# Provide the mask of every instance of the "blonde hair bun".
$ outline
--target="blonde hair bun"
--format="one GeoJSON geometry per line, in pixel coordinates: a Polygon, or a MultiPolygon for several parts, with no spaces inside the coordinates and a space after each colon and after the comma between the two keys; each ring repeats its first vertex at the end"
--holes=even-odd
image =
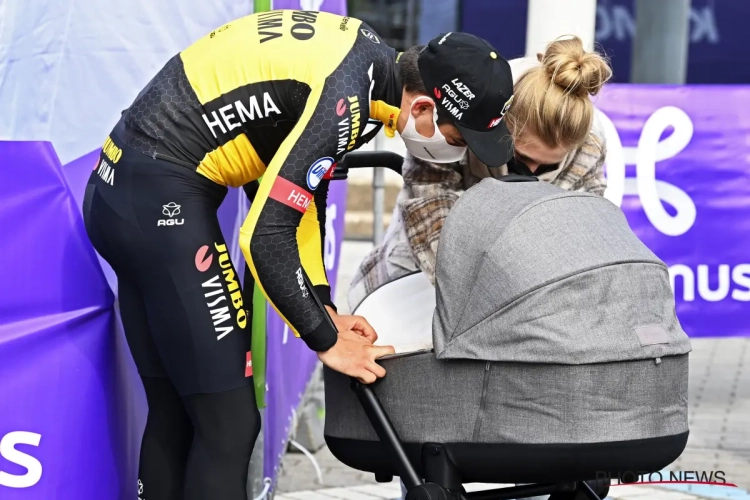
{"type": "Polygon", "coordinates": [[[514,101],[506,115],[508,127],[517,141],[524,135],[534,136],[550,147],[560,146],[570,151],[582,145],[590,133],[594,115],[594,107],[589,95],[597,95],[605,83],[611,78],[612,72],[605,58],[596,52],[586,52],[580,38],[573,37],[554,41],[548,45],[544,54],[538,54],[540,65],[525,72],[514,85],[514,101]]]}
{"type": "Polygon", "coordinates": [[[548,45],[544,54],[538,54],[538,58],[548,76],[554,84],[562,88],[565,92],[582,97],[595,96],[612,76],[612,71],[606,60],[598,52],[586,52],[581,39],[575,35],[569,38],[556,40],[548,45]]]}

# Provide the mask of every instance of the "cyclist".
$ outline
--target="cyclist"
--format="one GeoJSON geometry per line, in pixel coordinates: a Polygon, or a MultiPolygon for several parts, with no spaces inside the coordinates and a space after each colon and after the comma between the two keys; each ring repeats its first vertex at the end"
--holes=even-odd
{"type": "Polygon", "coordinates": [[[145,499],[245,500],[249,459],[261,424],[255,402],[250,361],[250,300],[243,295],[215,214],[229,187],[244,186],[254,199],[240,233],[240,244],[254,281],[288,325],[328,367],[370,383],[386,373],[374,360],[393,351],[393,347],[372,345],[377,335],[362,317],[337,315],[324,270],[322,254],[326,193],[335,163],[375,135],[363,132],[370,119],[380,123],[391,138],[397,130],[412,154],[436,161],[456,161],[468,147],[488,165],[503,165],[513,152],[503,117],[513,90],[509,65],[487,42],[463,33],[449,33],[434,40],[422,51],[413,48],[401,53],[385,45],[375,31],[357,19],[318,12],[288,10],[254,14],[223,25],[169,60],[129,106],[106,141],[87,187],[84,208],[86,228],[93,245],[117,274],[120,310],[127,340],[146,392],[149,411],[140,457],[139,497],[145,499]]]}

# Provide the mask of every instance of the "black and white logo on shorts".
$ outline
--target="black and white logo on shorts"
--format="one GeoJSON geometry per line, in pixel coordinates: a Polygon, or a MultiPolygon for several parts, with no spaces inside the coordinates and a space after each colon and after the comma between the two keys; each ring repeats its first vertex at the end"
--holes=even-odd
{"type": "Polygon", "coordinates": [[[163,206],[163,214],[169,216],[170,218],[180,213],[181,206],[173,202],[171,202],[163,206]]]}
{"type": "Polygon", "coordinates": [[[378,36],[371,31],[363,28],[360,30],[363,36],[364,36],[374,43],[379,44],[380,44],[380,41],[378,36]]]}
{"type": "Polygon", "coordinates": [[[184,224],[184,218],[173,218],[181,213],[181,205],[177,204],[174,202],[170,202],[164,205],[163,204],[162,214],[168,217],[168,219],[159,219],[157,222],[157,226],[178,226],[184,224]]]}

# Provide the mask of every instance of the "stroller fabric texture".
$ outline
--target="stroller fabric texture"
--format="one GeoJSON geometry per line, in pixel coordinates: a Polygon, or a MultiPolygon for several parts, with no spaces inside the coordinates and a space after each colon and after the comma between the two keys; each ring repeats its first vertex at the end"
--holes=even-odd
{"type": "MultiPolygon", "coordinates": [[[[375,384],[375,391],[404,443],[474,443],[478,445],[528,445],[541,452],[544,444],[586,457],[612,446],[613,456],[631,448],[643,450],[627,459],[626,464],[654,471],[674,461],[683,450],[688,434],[687,405],[689,339],[678,322],[667,266],[633,234],[621,210],[606,199],[585,193],[570,192],[542,182],[507,182],[487,178],[467,191],[454,205],[444,225],[438,249],[432,335],[434,349],[382,361],[388,376],[375,384]],[[642,453],[650,439],[654,442],[653,453],[642,453]]],[[[326,436],[352,443],[377,441],[377,437],[344,376],[326,369],[326,436]]],[[[378,332],[383,343],[398,344],[398,332],[378,332]]],[[[608,457],[601,462],[602,470],[624,464],[608,457]]]]}
{"type": "Polygon", "coordinates": [[[452,210],[441,235],[436,273],[436,312],[433,319],[433,337],[437,359],[470,359],[513,362],[571,364],[575,365],[661,358],[689,353],[690,344],[676,317],[674,299],[667,266],[646,247],[631,230],[621,210],[604,198],[580,192],[569,192],[541,182],[507,183],[488,179],[480,184],[452,210]]]}

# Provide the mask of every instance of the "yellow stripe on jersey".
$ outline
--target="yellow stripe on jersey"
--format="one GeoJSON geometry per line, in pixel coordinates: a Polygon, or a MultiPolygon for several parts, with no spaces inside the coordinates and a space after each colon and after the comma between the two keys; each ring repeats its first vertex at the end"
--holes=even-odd
{"type": "MultiPolygon", "coordinates": [[[[254,202],[240,230],[240,245],[251,273],[264,296],[297,337],[301,336],[297,330],[272,301],[259,278],[250,247],[252,236],[262,210],[268,201],[271,189],[284,166],[288,164],[288,156],[310,122],[320,99],[326,78],[335,71],[354,45],[361,22],[322,12],[274,11],[246,17],[237,27],[243,34],[236,37],[232,44],[243,38],[248,47],[253,47],[253,53],[249,54],[242,73],[230,74],[219,71],[212,72],[202,65],[221,63],[222,67],[232,67],[225,61],[212,62],[205,44],[212,42],[210,38],[195,44],[192,51],[184,56],[186,73],[201,102],[207,102],[238,86],[269,79],[275,80],[292,79],[309,84],[311,89],[303,113],[268,165],[254,202]],[[221,74],[216,79],[204,78],[210,74],[221,74]],[[346,26],[341,19],[348,19],[346,26]]],[[[317,276],[309,276],[313,284],[320,284],[324,275],[320,245],[320,228],[315,224],[316,231],[303,230],[303,239],[309,238],[310,244],[306,246],[297,245],[305,271],[317,276]],[[313,239],[318,241],[316,249],[313,239]],[[312,264],[315,259],[319,264],[312,264]]],[[[236,46],[229,45],[221,53],[236,58],[236,46]]],[[[313,228],[311,221],[307,226],[313,228]]]]}
{"type": "Polygon", "coordinates": [[[325,210],[327,207],[317,207],[314,198],[309,205],[300,222],[297,232],[297,241],[299,249],[302,266],[309,278],[313,286],[322,285],[328,285],[327,277],[322,259],[323,251],[322,252],[321,231],[318,218],[318,210],[325,210]]]}
{"type": "Polygon", "coordinates": [[[242,134],[207,154],[196,169],[198,173],[221,185],[233,187],[239,187],[252,180],[256,180],[262,176],[266,167],[259,157],[246,135],[242,134]],[[228,165],[236,166],[236,168],[227,168],[228,165]]]}
{"type": "Polygon", "coordinates": [[[254,201],[251,205],[249,213],[240,229],[240,246],[249,268],[259,288],[273,308],[285,322],[296,336],[301,336],[297,330],[281,312],[270,298],[258,276],[257,270],[250,249],[251,239],[261,211],[269,199],[271,189],[290,152],[311,119],[321,95],[323,86],[318,86],[311,91],[304,112],[292,131],[282,144],[267,169],[259,188],[254,201]]]}

